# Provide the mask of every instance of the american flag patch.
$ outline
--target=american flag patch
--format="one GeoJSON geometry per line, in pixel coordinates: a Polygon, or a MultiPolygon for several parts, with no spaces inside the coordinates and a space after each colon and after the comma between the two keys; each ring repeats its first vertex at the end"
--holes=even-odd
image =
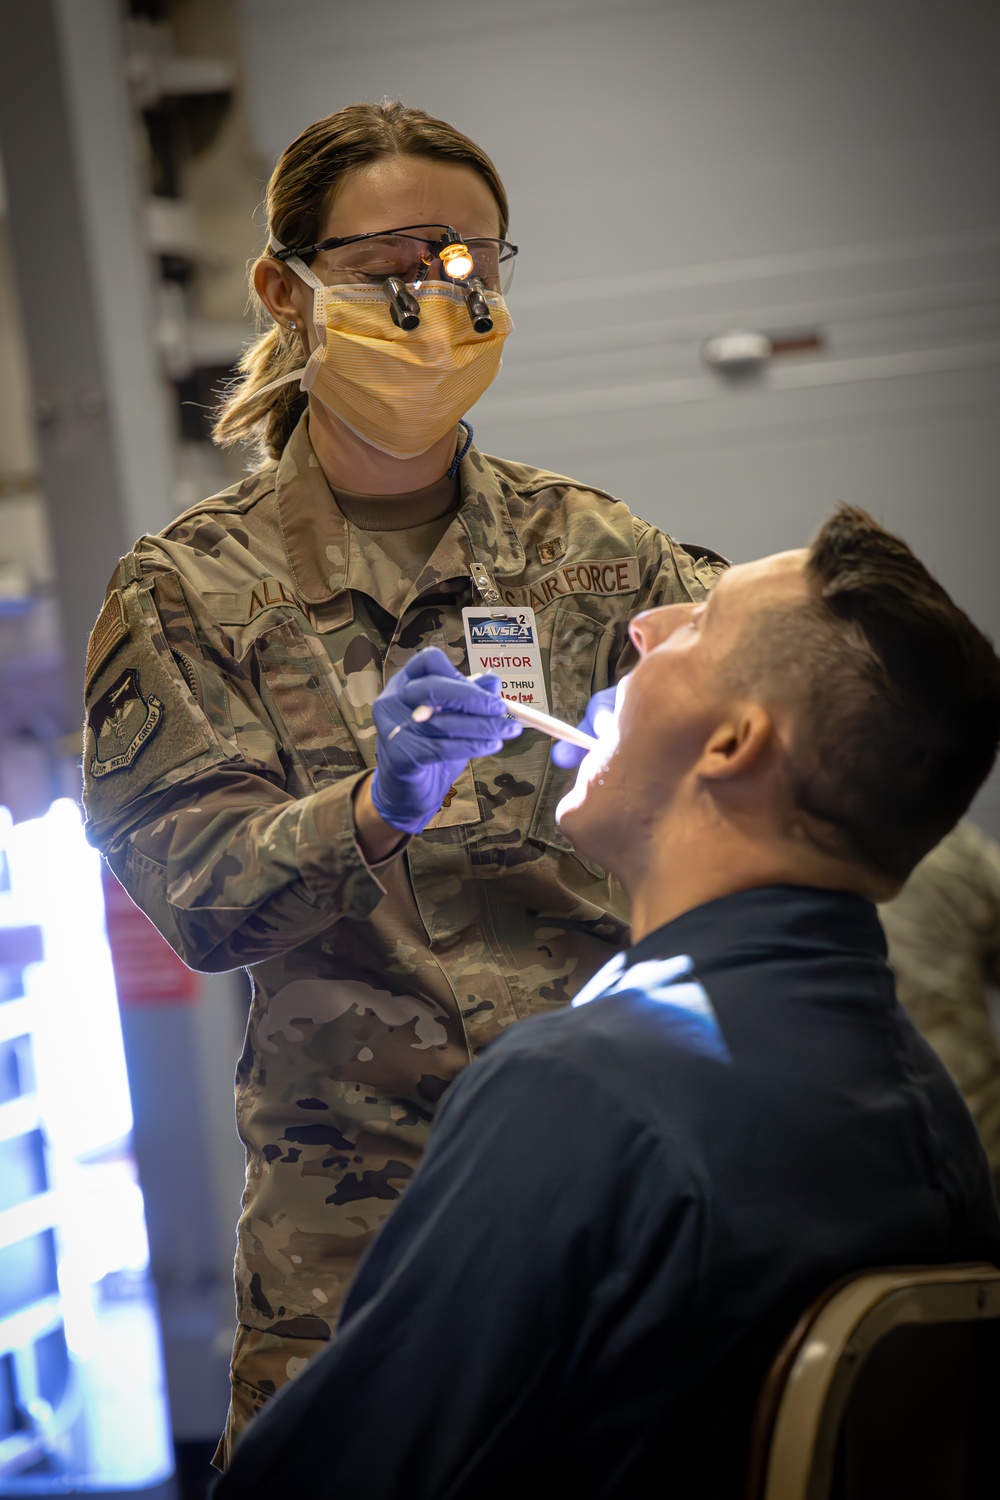
{"type": "Polygon", "coordinates": [[[94,676],[118,644],[129,632],[120,590],[114,590],[105,603],[96,622],[89,641],[85,672],[85,692],[89,688],[94,676]]]}

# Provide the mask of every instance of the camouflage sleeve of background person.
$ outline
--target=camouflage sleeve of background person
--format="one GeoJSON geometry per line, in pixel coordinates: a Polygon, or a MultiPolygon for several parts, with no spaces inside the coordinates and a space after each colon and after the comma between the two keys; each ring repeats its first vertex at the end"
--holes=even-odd
{"type": "Polygon", "coordinates": [[[1000,847],[969,822],[960,823],[917,867],[896,899],[879,909],[889,944],[889,960],[895,972],[899,997],[911,1017],[949,1069],[974,1116],[996,1181],[1000,1184],[1000,1047],[990,1017],[986,986],[1000,981],[1000,847]]]}
{"type": "Polygon", "coordinates": [[[979,829],[974,829],[979,845],[984,890],[988,893],[988,898],[992,911],[992,920],[983,932],[983,948],[986,971],[993,986],[1000,986],[1000,844],[979,833],[979,829]]]}
{"type": "Polygon", "coordinates": [[[292,948],[343,914],[366,918],[385,892],[365,862],[355,839],[352,796],[365,771],[356,771],[310,795],[290,796],[278,738],[247,669],[234,658],[191,584],[177,572],[158,565],[154,539],[147,539],[143,552],[125,557],[114,575],[88,651],[84,760],[84,796],[90,841],[99,847],[132,896],[189,966],[208,971],[226,970],[292,948]]]}

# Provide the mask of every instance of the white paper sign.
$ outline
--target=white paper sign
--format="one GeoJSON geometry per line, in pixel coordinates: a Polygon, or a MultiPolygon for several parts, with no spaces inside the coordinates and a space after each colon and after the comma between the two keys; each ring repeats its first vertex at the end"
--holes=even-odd
{"type": "Polygon", "coordinates": [[[492,672],[501,678],[503,697],[549,712],[533,609],[524,607],[503,608],[465,607],[462,612],[471,675],[492,672]]]}

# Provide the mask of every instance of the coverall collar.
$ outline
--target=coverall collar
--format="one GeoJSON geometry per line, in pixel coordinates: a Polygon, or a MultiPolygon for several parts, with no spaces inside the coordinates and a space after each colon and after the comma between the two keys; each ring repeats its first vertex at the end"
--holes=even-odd
{"type": "MultiPolygon", "coordinates": [[[[369,564],[361,548],[353,544],[350,529],[336,502],[312,448],[305,414],[287,443],[277,467],[275,486],[279,523],[297,593],[308,604],[320,604],[349,588],[377,597],[369,564]]],[[[460,466],[461,504],[450,527],[414,585],[419,594],[445,578],[469,577],[470,564],[475,561],[497,576],[517,576],[525,567],[524,551],[511,519],[501,479],[489,461],[472,444],[460,466]]]]}

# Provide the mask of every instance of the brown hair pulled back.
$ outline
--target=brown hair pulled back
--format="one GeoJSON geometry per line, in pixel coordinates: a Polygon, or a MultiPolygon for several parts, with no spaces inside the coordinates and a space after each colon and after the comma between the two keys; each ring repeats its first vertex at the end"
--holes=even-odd
{"type": "Polygon", "coordinates": [[[797,704],[798,714],[787,765],[794,817],[806,817],[810,837],[832,851],[863,862],[899,884],[961,817],[992,768],[1000,742],[1000,663],[990,641],[970,620],[902,540],[888,532],[858,507],[841,506],[817,532],[805,565],[811,598],[807,604],[760,611],[742,644],[734,678],[742,685],[797,704]]]}
{"type": "MultiPolygon", "coordinates": [[[[396,101],[352,104],[308,126],[283,152],[270,178],[265,199],[269,231],[284,246],[315,243],[334,188],[347,172],[390,155],[412,155],[469,166],[485,180],[498,204],[501,237],[507,234],[509,215],[506,193],[495,167],[484,151],[452,125],[396,101]]],[[[308,399],[293,383],[259,394],[272,381],[303,366],[303,347],[295,331],[273,324],[247,347],[237,364],[238,376],[222,399],[212,427],[215,443],[226,448],[243,442],[255,446],[259,460],[278,459],[308,399]]],[[[267,316],[253,287],[253,271],[268,252],[267,246],[250,267],[250,298],[259,325],[267,316]]]]}

